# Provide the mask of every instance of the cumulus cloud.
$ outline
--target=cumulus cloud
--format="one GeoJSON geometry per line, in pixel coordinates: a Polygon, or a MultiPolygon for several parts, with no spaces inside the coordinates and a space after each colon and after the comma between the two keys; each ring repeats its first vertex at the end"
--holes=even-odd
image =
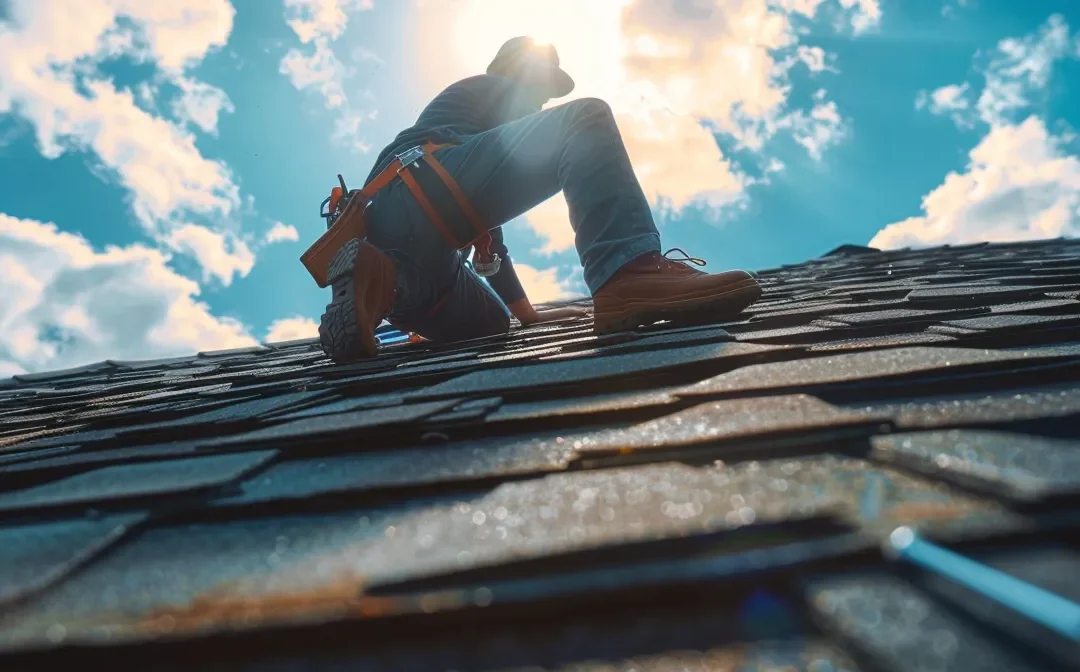
{"type": "Polygon", "coordinates": [[[1025,116],[1026,112],[1045,92],[1056,64],[1063,60],[1080,58],[1080,34],[1070,36],[1070,28],[1062,15],[1053,15],[1036,31],[1030,36],[1003,38],[976,68],[982,79],[982,87],[977,97],[972,98],[974,87],[971,83],[953,84],[940,87],[929,95],[924,91],[920,91],[916,100],[916,108],[926,108],[934,114],[949,115],[961,127],[972,127],[977,121],[992,127],[1017,122],[1025,116]]]}
{"type": "Polygon", "coordinates": [[[947,85],[939,88],[928,94],[925,90],[918,92],[916,99],[916,110],[928,109],[932,113],[938,115],[950,115],[957,125],[963,127],[969,127],[973,126],[969,112],[972,106],[969,96],[971,85],[965,82],[959,85],[947,85]]]}
{"type": "Polygon", "coordinates": [[[1034,34],[1000,41],[982,73],[986,84],[973,105],[968,95],[973,87],[968,83],[943,87],[917,101],[917,106],[928,107],[934,113],[952,113],[959,124],[972,127],[979,121],[990,127],[987,133],[970,152],[965,172],[948,174],[943,183],[923,198],[923,215],[885,226],[869,243],[880,248],[988,241],[1012,241],[1063,236],[1070,237],[1080,234],[1080,159],[1067,151],[1068,138],[1050,133],[1044,120],[1031,112],[1033,97],[1049,85],[1055,62],[1068,57],[1080,39],[1070,38],[1068,26],[1060,15],[1051,16],[1034,34]]]}
{"type": "Polygon", "coordinates": [[[532,303],[537,304],[567,298],[572,295],[570,280],[559,280],[556,268],[549,268],[541,270],[529,265],[515,262],[514,267],[523,288],[532,303]]]}
{"type": "Polygon", "coordinates": [[[218,120],[222,113],[231,113],[235,111],[235,107],[224,91],[216,87],[189,77],[179,77],[174,81],[181,91],[181,95],[172,102],[173,112],[177,118],[201,129],[202,131],[216,135],[218,120]]]}
{"type": "Polygon", "coordinates": [[[246,276],[254,266],[255,256],[246,243],[234,234],[217,232],[196,224],[188,224],[171,231],[165,239],[165,243],[172,249],[192,256],[202,267],[204,283],[215,277],[225,286],[231,285],[235,275],[246,276]]]}
{"type": "Polygon", "coordinates": [[[285,0],[285,21],[305,45],[322,37],[336,39],[341,36],[347,25],[349,12],[373,9],[372,0],[285,0]]]}
{"type": "Polygon", "coordinates": [[[294,226],[285,224],[279,221],[275,221],[264,237],[264,244],[271,244],[279,242],[294,242],[299,241],[299,232],[294,226]]]}
{"type": "Polygon", "coordinates": [[[256,342],[238,320],[213,315],[199,298],[199,284],[176,273],[167,266],[168,255],[140,244],[98,250],[79,235],[60,231],[55,224],[15,218],[0,213],[0,367],[9,372],[36,371],[76,366],[109,358],[148,358],[186,354],[201,350],[252,345],[256,342]]]}
{"type": "Polygon", "coordinates": [[[886,248],[993,241],[998,242],[1080,235],[1080,159],[1065,152],[1062,139],[1051,134],[1041,119],[1033,116],[1019,124],[994,127],[970,153],[968,166],[962,173],[950,173],[943,183],[923,199],[923,214],[885,227],[870,242],[871,246],[886,248]]]}
{"type": "MultiPolygon", "coordinates": [[[[192,0],[164,3],[135,0],[84,0],[75,4],[64,0],[13,0],[8,3],[10,21],[0,25],[0,114],[15,114],[31,122],[42,155],[53,159],[69,151],[86,151],[97,160],[103,173],[114,177],[128,191],[133,212],[145,231],[160,242],[196,218],[215,225],[232,221],[240,206],[239,190],[226,164],[204,157],[196,145],[194,136],[183,126],[146,110],[130,89],[121,89],[97,68],[101,61],[123,56],[154,65],[157,78],[175,83],[181,93],[171,106],[180,121],[214,133],[220,113],[233,109],[225,93],[186,74],[211,50],[223,46],[230,34],[235,11],[228,0],[192,0]]],[[[137,86],[143,103],[154,94],[154,85],[137,86]]]]}
{"type": "MultiPolygon", "coordinates": [[[[356,109],[346,90],[346,80],[355,74],[356,68],[348,65],[339,58],[332,43],[344,33],[350,13],[374,9],[371,0],[285,0],[285,19],[304,46],[289,49],[280,61],[279,70],[299,90],[310,90],[318,94],[327,109],[335,111],[336,117],[331,141],[357,152],[368,153],[371,148],[359,131],[361,123],[371,112],[356,109]]],[[[373,51],[361,46],[355,46],[351,52],[353,63],[371,62],[382,65],[382,61],[373,51]]]]}
{"type": "Polygon", "coordinates": [[[317,337],[319,325],[314,319],[300,316],[287,317],[274,321],[267,330],[265,342],[270,343],[317,337]]]}
{"type": "Polygon", "coordinates": [[[315,42],[312,50],[290,49],[281,60],[279,70],[298,89],[302,90],[311,88],[319,93],[328,109],[334,109],[346,106],[349,100],[344,88],[344,81],[349,72],[345,65],[338,59],[327,41],[320,39],[315,42]]]}

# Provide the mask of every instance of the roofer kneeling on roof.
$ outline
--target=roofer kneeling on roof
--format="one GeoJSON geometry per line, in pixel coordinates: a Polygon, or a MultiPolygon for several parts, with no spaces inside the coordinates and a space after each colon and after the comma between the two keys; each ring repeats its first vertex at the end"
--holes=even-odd
{"type": "Polygon", "coordinates": [[[507,333],[511,314],[525,325],[588,314],[580,306],[535,310],[517,277],[499,227],[563,190],[592,302],[596,333],[628,330],[660,320],[703,314],[717,320],[734,316],[758,299],[762,291],[753,276],[740,270],[708,275],[683,262],[705,263],[688,257],[677,262],[660,253],[660,238],[609,105],[598,99],[585,97],[541,111],[545,102],[571,93],[575,82],[561,69],[555,48],[523,37],[508,40],[484,73],[451,84],[429,103],[413,126],[401,132],[379,156],[363,190],[348,191],[343,180],[325,203],[328,230],[301,258],[319,286],[333,286],[333,297],[319,327],[323,348],[334,361],[343,362],[376,354],[375,328],[386,318],[394,327],[434,341],[454,341],[507,333]],[[471,247],[474,251],[474,270],[465,263],[471,247]]]}

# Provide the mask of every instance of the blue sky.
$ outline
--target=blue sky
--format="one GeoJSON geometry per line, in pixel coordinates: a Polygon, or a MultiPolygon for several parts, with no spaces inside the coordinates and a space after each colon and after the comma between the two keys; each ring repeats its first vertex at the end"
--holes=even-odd
{"type": "MultiPolygon", "coordinates": [[[[502,40],[526,32],[554,42],[579,85],[571,97],[598,96],[611,102],[645,191],[653,201],[664,244],[710,260],[710,268],[764,268],[811,259],[845,242],[892,247],[1078,235],[1080,228],[1080,93],[1067,83],[1080,81],[1080,4],[1073,0],[519,0],[107,0],[0,0],[0,376],[111,359],[155,357],[309,336],[328,297],[309,278],[297,258],[321,231],[316,211],[340,171],[358,187],[377,153],[446,83],[482,71],[502,40]]],[[[506,226],[508,244],[535,301],[584,292],[561,196],[506,226]]]]}

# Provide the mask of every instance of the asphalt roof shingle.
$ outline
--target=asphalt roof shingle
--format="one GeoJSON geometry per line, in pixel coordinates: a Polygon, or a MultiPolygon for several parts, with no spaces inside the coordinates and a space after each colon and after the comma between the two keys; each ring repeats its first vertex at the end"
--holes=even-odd
{"type": "Polygon", "coordinates": [[[63,664],[149,669],[307,669],[316,658],[332,669],[887,669],[1064,669],[1077,659],[1080,642],[1009,602],[992,581],[1051,596],[1062,623],[1080,612],[1080,562],[1075,551],[1080,487],[1080,241],[1053,240],[892,251],[845,245],[816,260],[759,273],[766,294],[741,317],[721,324],[660,324],[628,333],[594,336],[588,318],[513,330],[503,337],[450,344],[394,342],[372,360],[336,367],[311,339],[144,362],[116,360],[0,381],[0,665],[9,670],[63,664]],[[950,569],[949,556],[979,563],[981,585],[950,569]],[[897,538],[919,539],[924,555],[896,555],[897,538]]]}

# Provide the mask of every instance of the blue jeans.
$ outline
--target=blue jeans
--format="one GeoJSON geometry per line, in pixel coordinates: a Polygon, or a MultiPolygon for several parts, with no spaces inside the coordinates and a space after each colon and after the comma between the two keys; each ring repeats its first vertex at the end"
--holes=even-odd
{"type": "MultiPolygon", "coordinates": [[[[599,99],[580,99],[547,109],[470,137],[459,145],[438,150],[435,157],[455,179],[479,215],[493,229],[521,215],[562,190],[567,201],[576,247],[589,291],[595,294],[624,264],[645,253],[661,250],[659,236],[646,198],[636,178],[609,105],[599,99]]],[[[398,292],[389,320],[395,325],[438,341],[461,340],[508,332],[510,314],[500,299],[464,262],[463,254],[449,245],[429,221],[405,185],[398,180],[378,194],[367,211],[369,241],[390,255],[397,264],[398,292]]]]}

